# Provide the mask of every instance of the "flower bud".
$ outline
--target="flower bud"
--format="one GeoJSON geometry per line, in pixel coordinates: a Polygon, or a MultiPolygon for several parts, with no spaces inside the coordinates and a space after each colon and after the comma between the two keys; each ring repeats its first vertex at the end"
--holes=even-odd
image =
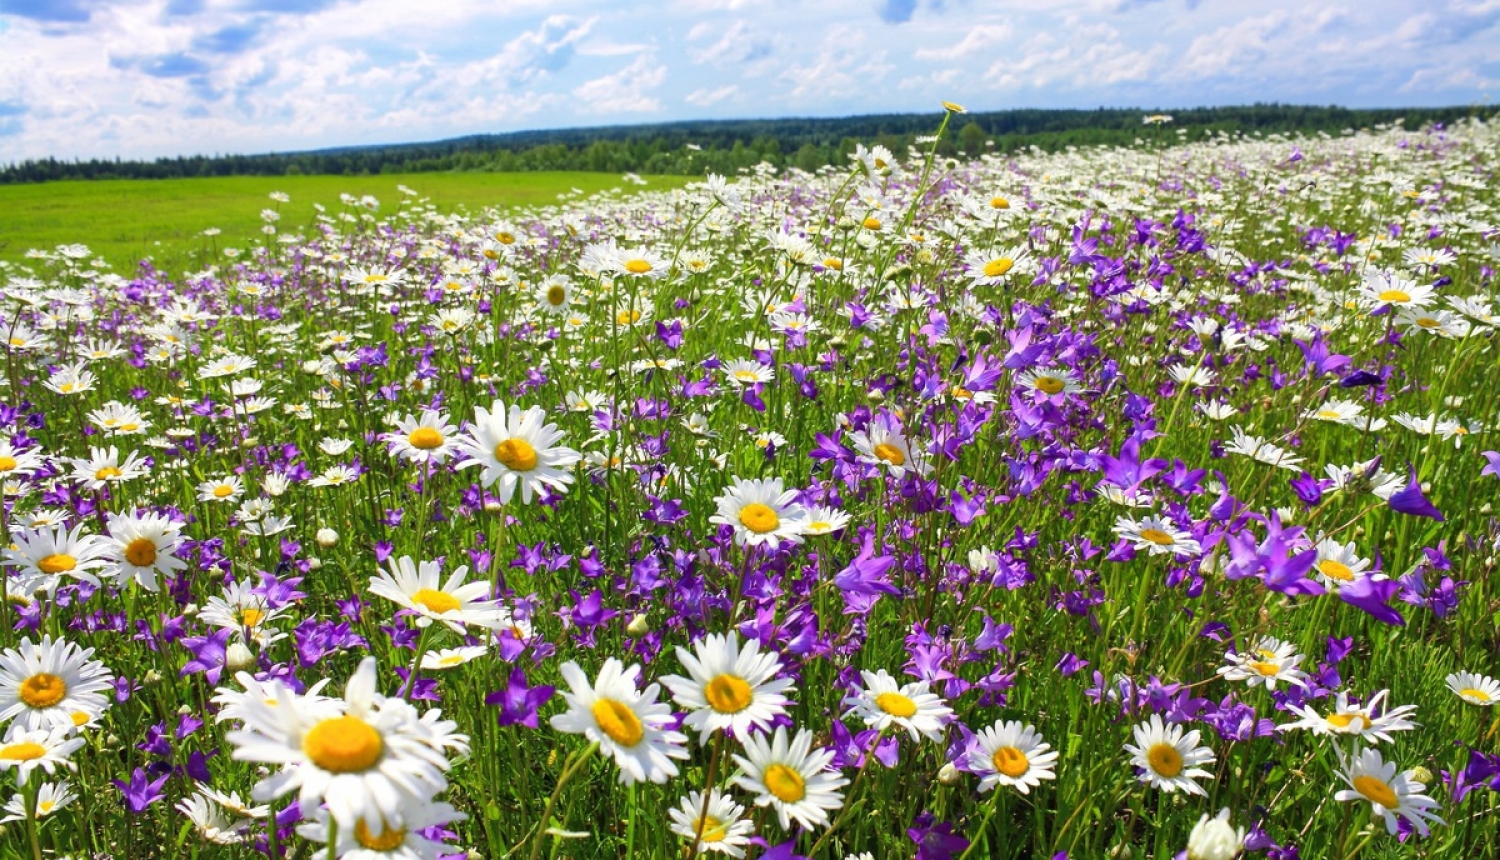
{"type": "Polygon", "coordinates": [[[236,641],[232,643],[226,648],[225,659],[225,668],[232,672],[237,672],[247,670],[255,664],[255,656],[244,643],[236,641]]]}
{"type": "Polygon", "coordinates": [[[339,542],[339,535],[334,529],[324,527],[318,530],[315,536],[315,540],[319,547],[323,549],[328,549],[333,547],[339,542]]]}
{"type": "Polygon", "coordinates": [[[947,762],[940,769],[937,775],[938,781],[945,785],[954,785],[960,782],[963,777],[963,772],[959,770],[952,762],[947,762]]]}
{"type": "Polygon", "coordinates": [[[626,627],[627,634],[635,638],[639,638],[649,633],[651,629],[647,616],[643,613],[634,616],[629,622],[626,627]]]}

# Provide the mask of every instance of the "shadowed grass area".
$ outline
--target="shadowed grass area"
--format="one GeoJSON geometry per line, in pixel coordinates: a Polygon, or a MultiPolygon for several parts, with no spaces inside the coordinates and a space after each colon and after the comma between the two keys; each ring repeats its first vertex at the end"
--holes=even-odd
{"type": "Polygon", "coordinates": [[[376,196],[384,212],[407,200],[428,199],[442,211],[539,206],[559,201],[559,195],[594,194],[617,188],[625,190],[678,187],[692,180],[686,177],[648,177],[646,186],[636,186],[616,174],[576,172],[532,172],[524,173],[434,173],[357,176],[232,177],[161,180],[107,180],[0,186],[0,260],[22,261],[29,249],[51,250],[62,244],[84,244],[122,273],[148,255],[166,267],[213,242],[223,248],[263,241],[261,211],[272,207],[280,211],[279,232],[304,230],[316,217],[315,203],[337,212],[341,194],[376,196]],[[268,195],[279,190],[290,196],[290,202],[277,204],[268,195]],[[208,228],[219,228],[220,234],[212,239],[203,234],[208,228]],[[418,194],[410,198],[398,189],[402,184],[418,194]]]}

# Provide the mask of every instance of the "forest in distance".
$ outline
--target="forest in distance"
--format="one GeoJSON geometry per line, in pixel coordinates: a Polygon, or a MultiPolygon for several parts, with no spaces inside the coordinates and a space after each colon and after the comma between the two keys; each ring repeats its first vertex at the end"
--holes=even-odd
{"type": "MultiPolygon", "coordinates": [[[[0,184],[99,179],[158,179],[231,176],[354,175],[460,171],[518,172],[539,171],[633,172],[663,175],[730,174],[761,162],[813,171],[825,165],[843,165],[858,143],[881,144],[899,153],[935,126],[930,114],[893,114],[821,119],[687,121],[653,124],[474,135],[435,142],[349,147],[300,152],[239,155],[193,155],[142,160],[45,158],[0,165],[0,184]]],[[[1328,134],[1401,122],[1410,128],[1494,113],[1489,107],[1347,109],[1338,106],[1259,105],[1170,110],[1170,125],[1143,125],[1143,117],[1164,114],[1134,109],[1060,110],[1032,109],[970,113],[957,118],[955,133],[939,142],[940,155],[1010,153],[1035,147],[1050,152],[1070,146],[1131,145],[1139,139],[1200,140],[1215,134],[1328,134]]]]}

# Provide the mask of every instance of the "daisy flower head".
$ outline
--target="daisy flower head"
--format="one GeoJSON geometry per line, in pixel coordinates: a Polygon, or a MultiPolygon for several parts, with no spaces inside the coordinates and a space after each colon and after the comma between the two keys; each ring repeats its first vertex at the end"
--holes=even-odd
{"type": "Polygon", "coordinates": [[[1236,829],[1230,822],[1230,809],[1224,808],[1212,819],[1205,812],[1189,834],[1186,860],[1233,860],[1243,849],[1247,831],[1243,827],[1236,829]]]}
{"type": "Polygon", "coordinates": [[[1002,284],[1012,275],[1019,276],[1030,274],[1026,267],[1020,265],[1024,259],[1024,249],[1007,247],[988,251],[975,251],[970,253],[965,261],[965,273],[970,280],[970,286],[994,286],[1002,284]]]}
{"type": "Polygon", "coordinates": [[[11,439],[0,440],[0,479],[11,479],[28,477],[44,465],[39,448],[19,449],[11,439]]]}
{"type": "Polygon", "coordinates": [[[844,704],[848,709],[844,716],[857,716],[868,726],[884,732],[893,726],[905,729],[916,742],[923,736],[935,742],[941,741],[944,727],[953,712],[938,695],[929,692],[927,681],[919,681],[901,685],[883,669],[875,672],[861,671],[865,689],[844,699],[844,704]]]}
{"type": "Polygon", "coordinates": [[[515,405],[507,407],[501,400],[495,400],[489,409],[476,407],[475,418],[467,433],[459,438],[457,445],[469,458],[458,467],[482,466],[481,482],[486,488],[499,484],[498,494],[501,504],[509,504],[519,486],[523,503],[528,503],[545,488],[561,493],[574,479],[569,470],[582,458],[577,451],[557,444],[563,435],[554,424],[545,424],[545,412],[537,405],[524,410],[515,405]]]}
{"type": "Polygon", "coordinates": [[[829,811],[839,809],[844,802],[840,790],[849,780],[828,768],[834,754],[831,749],[811,750],[813,733],[805,729],[798,730],[794,738],[789,739],[786,726],[779,726],[769,738],[763,734],[751,735],[744,740],[745,755],[733,754],[733,758],[742,773],[733,780],[739,787],[756,795],[755,805],[773,807],[783,829],[790,829],[794,820],[803,828],[814,829],[827,824],[829,811]]]}
{"type": "Polygon", "coordinates": [[[1345,544],[1331,538],[1322,538],[1316,545],[1316,558],[1313,568],[1315,574],[1327,586],[1335,588],[1355,582],[1368,577],[1377,580],[1387,579],[1384,574],[1370,572],[1371,560],[1359,557],[1357,546],[1352,542],[1345,544]]]}
{"type": "Polygon", "coordinates": [[[210,799],[200,793],[196,793],[178,802],[174,808],[188,818],[194,829],[202,840],[210,844],[227,845],[239,844],[244,841],[248,822],[243,819],[234,819],[210,799]]]}
{"type": "Polygon", "coordinates": [[[273,607],[265,593],[257,593],[253,586],[246,583],[232,582],[224,591],[222,596],[214,595],[205,601],[198,615],[200,621],[210,626],[231,631],[246,641],[255,641],[261,648],[285,638],[286,634],[272,628],[269,623],[278,618],[286,608],[281,606],[273,607]]]}
{"type": "Polygon", "coordinates": [[[1299,667],[1302,656],[1296,653],[1295,645],[1272,637],[1263,637],[1254,648],[1244,652],[1232,652],[1225,657],[1230,663],[1217,669],[1216,673],[1231,681],[1246,681],[1251,687],[1262,684],[1269,690],[1274,690],[1277,680],[1301,687],[1306,687],[1306,675],[1299,667]]]}
{"type": "Polygon", "coordinates": [[[557,316],[565,316],[569,313],[570,305],[573,299],[573,290],[571,282],[565,275],[554,274],[549,276],[536,286],[536,297],[540,306],[544,311],[557,316]]]}
{"type": "Polygon", "coordinates": [[[66,575],[98,585],[100,581],[91,571],[108,566],[106,542],[98,536],[83,534],[84,524],[78,524],[71,531],[62,525],[30,530],[18,530],[13,534],[14,548],[5,550],[4,564],[16,569],[20,580],[19,587],[30,594],[44,589],[51,595],[66,575]]]}
{"type": "Polygon", "coordinates": [[[230,475],[219,479],[202,482],[197,487],[199,501],[223,503],[237,503],[244,493],[244,481],[238,476],[230,475]]]}
{"type": "Polygon", "coordinates": [[[1351,788],[1335,792],[1334,799],[1340,801],[1365,801],[1370,803],[1374,814],[1384,819],[1388,833],[1394,835],[1398,828],[1398,819],[1405,818],[1419,834],[1425,837],[1429,834],[1428,821],[1446,823],[1429,810],[1438,805],[1437,801],[1424,794],[1425,785],[1416,779],[1416,772],[1411,770],[1398,773],[1395,763],[1386,762],[1377,748],[1365,748],[1353,759],[1345,759],[1342,749],[1336,748],[1344,767],[1339,775],[1351,788]]]}
{"type": "Polygon", "coordinates": [[[146,474],[148,470],[143,460],[134,452],[129,453],[122,462],[117,448],[111,445],[108,449],[91,447],[89,458],[69,458],[68,463],[73,468],[72,479],[80,482],[89,490],[96,491],[110,485],[123,483],[146,474]]]}
{"type": "Polygon", "coordinates": [[[50,776],[60,766],[72,769],[76,767],[70,759],[71,754],[84,745],[85,738],[74,736],[74,726],[70,723],[65,726],[57,725],[36,729],[30,729],[18,722],[12,724],[0,744],[0,771],[15,769],[17,786],[24,786],[34,769],[41,768],[50,776]]]}
{"type": "Polygon", "coordinates": [[[464,633],[467,626],[495,629],[509,624],[509,613],[495,602],[483,599],[489,592],[489,583],[482,581],[464,583],[469,571],[467,565],[458,567],[445,580],[441,578],[441,565],[435,561],[414,562],[408,555],[391,562],[388,570],[380,570],[370,579],[369,591],[418,614],[417,626],[425,627],[438,620],[455,633],[464,633]]]}
{"type": "Polygon", "coordinates": [[[743,858],[750,838],[754,833],[754,822],[743,817],[745,809],[722,791],[714,789],[709,794],[705,812],[703,792],[693,791],[681,799],[677,807],[668,810],[671,832],[697,844],[699,851],[706,853],[722,853],[734,858],[743,858]]]}
{"type": "Polygon", "coordinates": [[[802,542],[802,531],[806,518],[806,510],[796,501],[798,490],[784,490],[781,478],[761,479],[744,479],[736,477],[725,491],[715,499],[719,511],[709,519],[711,523],[730,526],[734,529],[734,540],[737,545],[746,546],[766,545],[772,549],[778,548],[783,541],[794,544],[802,542]]]}
{"type": "Polygon", "coordinates": [[[90,659],[95,651],[91,648],[84,649],[73,643],[44,636],[39,644],[23,638],[18,649],[8,649],[0,653],[0,722],[15,721],[13,725],[32,730],[62,727],[69,730],[92,721],[108,707],[110,701],[103,692],[112,688],[113,676],[101,662],[90,659]]]}
{"type": "Polygon", "coordinates": [[[1371,311],[1386,307],[1400,309],[1425,307],[1432,302],[1435,292],[1434,287],[1419,284],[1389,271],[1376,271],[1366,276],[1360,286],[1358,300],[1362,306],[1371,311]]]}
{"type": "Polygon", "coordinates": [[[977,733],[967,755],[967,762],[970,769],[981,776],[978,791],[983,794],[998,785],[1011,786],[1024,795],[1040,784],[1042,780],[1052,780],[1058,755],[1033,727],[1017,721],[1001,721],[977,733]]]}
{"type": "Polygon", "coordinates": [[[457,428],[449,424],[449,416],[437,410],[426,409],[419,416],[407,415],[397,417],[394,422],[396,429],[383,435],[393,455],[408,462],[426,465],[436,465],[445,461],[455,452],[457,441],[457,428]]]}
{"type": "Polygon", "coordinates": [[[1016,384],[1018,388],[1039,392],[1047,396],[1076,393],[1083,390],[1076,377],[1071,371],[1054,368],[1035,368],[1026,371],[1017,377],[1016,384]]]}
{"type": "Polygon", "coordinates": [[[377,693],[375,659],[366,657],[346,685],[343,700],[334,700],[332,707],[312,707],[277,680],[266,683],[275,704],[249,699],[242,702],[243,727],[226,734],[236,760],[283,766],[256,785],[252,795],[255,800],[270,800],[296,790],[304,816],[311,817],[322,803],[342,830],[354,831],[357,822],[373,831],[396,819],[413,804],[446,788],[444,747],[461,740],[441,731],[446,725],[423,720],[409,702],[377,693]]]}
{"type": "Polygon", "coordinates": [[[1191,536],[1191,532],[1180,529],[1164,518],[1156,516],[1149,516],[1139,520],[1121,516],[1112,530],[1122,539],[1130,542],[1136,551],[1144,550],[1153,555],[1170,554],[1179,557],[1190,557],[1200,555],[1202,551],[1201,544],[1191,536]]]}
{"type": "MultiPolygon", "coordinates": [[[[41,820],[72,803],[77,797],[68,781],[64,780],[55,783],[45,782],[41,784],[36,795],[35,813],[36,819],[41,820]]],[[[6,814],[0,818],[0,824],[26,820],[28,816],[25,795],[17,793],[0,810],[6,814]]]]}
{"type": "Polygon", "coordinates": [[[319,846],[328,844],[333,829],[334,853],[342,860],[435,860],[445,856],[454,856],[454,846],[430,839],[423,833],[442,833],[445,825],[466,819],[466,815],[446,803],[424,798],[408,797],[398,813],[375,824],[361,819],[351,828],[341,825],[332,829],[333,818],[320,809],[315,820],[298,827],[298,835],[319,846]]]}
{"type": "Polygon", "coordinates": [[[689,676],[667,675],[661,681],[670,690],[675,701],[690,712],[683,722],[684,727],[699,729],[701,740],[706,741],[713,731],[728,729],[741,738],[753,730],[767,731],[775,718],[785,713],[788,700],[783,693],[794,685],[793,679],[776,679],[782,664],[774,652],[761,652],[759,640],[749,639],[741,644],[737,633],[732,631],[725,635],[708,634],[691,649],[678,647],[675,652],[689,676]]]}
{"type": "Polygon", "coordinates": [[[848,435],[856,451],[856,459],[860,462],[884,468],[897,478],[902,478],[909,470],[924,477],[932,471],[925,449],[913,446],[910,439],[904,432],[899,419],[887,412],[880,412],[870,423],[865,431],[853,431],[848,435]]]}
{"type": "Polygon", "coordinates": [[[1354,735],[1369,743],[1392,742],[1390,732],[1411,730],[1418,725],[1407,718],[1416,711],[1415,706],[1404,705],[1380,713],[1381,706],[1389,690],[1380,690],[1361,705],[1351,703],[1348,692],[1340,692],[1333,709],[1326,715],[1320,714],[1310,705],[1289,704],[1288,708],[1303,719],[1281,726],[1279,730],[1306,729],[1320,736],[1354,735]]]}
{"type": "Polygon", "coordinates": [[[672,759],[687,759],[686,735],[663,728],[672,721],[671,707],[656,700],[659,690],[655,683],[638,690],[640,667],[634,664],[627,669],[617,658],[608,658],[594,682],[590,682],[576,662],[569,661],[561,666],[561,674],[571,689],[562,693],[569,710],[550,719],[551,727],[564,733],[581,734],[599,745],[601,752],[613,758],[620,771],[620,783],[627,784],[644,781],[662,784],[679,772],[672,759]]]}
{"type": "Polygon", "coordinates": [[[422,657],[421,668],[425,670],[441,671],[463,665],[488,653],[488,647],[481,645],[427,651],[422,657]]]}
{"type": "Polygon", "coordinates": [[[1491,677],[1466,671],[1462,671],[1446,676],[1445,681],[1450,690],[1465,701],[1480,706],[1493,706],[1500,701],[1500,682],[1491,677]]]}
{"type": "Polygon", "coordinates": [[[815,536],[824,535],[839,531],[845,528],[851,520],[850,515],[845,511],[829,506],[814,506],[807,509],[806,520],[803,529],[804,536],[815,536]]]}
{"type": "Polygon", "coordinates": [[[1124,749],[1131,754],[1131,763],[1142,771],[1139,778],[1143,783],[1169,793],[1178,791],[1207,796],[1207,792],[1194,780],[1212,778],[1212,774],[1200,766],[1215,763],[1216,757],[1212,751],[1200,745],[1200,733],[1197,729],[1186,733],[1181,726],[1164,723],[1160,715],[1154,713],[1149,721],[1136,725],[1133,729],[1135,744],[1126,744],[1124,749]]]}
{"type": "Polygon", "coordinates": [[[150,592],[158,591],[157,576],[171,576],[187,567],[186,563],[175,556],[181,540],[181,524],[161,514],[149,513],[139,516],[112,514],[108,516],[108,536],[104,539],[105,557],[109,563],[109,573],[119,584],[134,581],[150,592]]]}

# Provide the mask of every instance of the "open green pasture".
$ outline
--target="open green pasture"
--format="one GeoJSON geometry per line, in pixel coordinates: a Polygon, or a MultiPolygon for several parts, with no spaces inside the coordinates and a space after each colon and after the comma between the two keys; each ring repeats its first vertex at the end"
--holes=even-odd
{"type": "Polygon", "coordinates": [[[81,243],[122,272],[147,256],[164,266],[191,264],[197,251],[264,242],[262,210],[279,210],[278,232],[294,232],[314,223],[317,203],[334,212],[342,208],[339,195],[375,196],[384,212],[402,204],[427,199],[442,211],[529,207],[558,202],[561,196],[591,195],[617,188],[624,191],[681,187],[690,177],[646,177],[647,185],[637,186],[612,173],[568,172],[532,172],[524,173],[435,173],[347,176],[224,177],[163,180],[103,180],[0,186],[0,261],[23,262],[29,249],[53,250],[57,245],[81,243]],[[268,196],[278,191],[290,196],[290,203],[277,203],[268,196]],[[398,186],[410,188],[417,196],[406,196],[398,186]],[[216,237],[204,235],[211,227],[220,231],[216,237]]]}

